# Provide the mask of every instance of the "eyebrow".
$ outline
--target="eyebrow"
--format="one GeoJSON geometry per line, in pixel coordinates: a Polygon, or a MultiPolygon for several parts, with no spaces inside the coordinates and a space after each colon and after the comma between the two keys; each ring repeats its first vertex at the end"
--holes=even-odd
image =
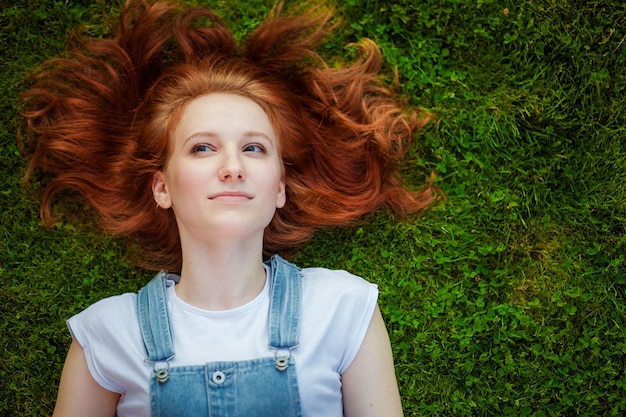
{"type": "MultiPolygon", "coordinates": [[[[270,137],[270,136],[263,132],[259,131],[245,131],[242,136],[245,138],[261,137],[265,139],[274,145],[274,141],[270,137]]],[[[219,135],[213,132],[207,131],[200,131],[193,134],[186,138],[183,145],[192,139],[199,137],[219,138],[219,135]]]]}

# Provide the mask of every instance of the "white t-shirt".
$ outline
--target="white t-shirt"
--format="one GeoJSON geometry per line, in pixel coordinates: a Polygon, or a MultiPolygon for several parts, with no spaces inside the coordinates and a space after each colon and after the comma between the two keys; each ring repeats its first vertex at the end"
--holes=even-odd
{"type": "MultiPolygon", "coordinates": [[[[303,273],[300,345],[291,352],[295,360],[303,417],[343,416],[343,408],[340,376],[352,363],[363,341],[376,304],[378,293],[377,286],[345,271],[334,271],[322,268],[304,268],[303,273]]],[[[138,322],[136,306],[136,293],[127,293],[99,301],[68,320],[68,326],[73,336],[83,348],[89,369],[94,379],[105,389],[121,394],[117,416],[150,416],[150,379],[153,373],[152,365],[144,362],[146,355],[138,322]]],[[[198,365],[216,361],[237,361],[274,356],[274,351],[268,348],[269,284],[266,279],[265,287],[257,297],[245,305],[226,311],[206,311],[187,304],[178,298],[173,285],[168,286],[167,295],[176,356],[169,366],[198,365]]]]}

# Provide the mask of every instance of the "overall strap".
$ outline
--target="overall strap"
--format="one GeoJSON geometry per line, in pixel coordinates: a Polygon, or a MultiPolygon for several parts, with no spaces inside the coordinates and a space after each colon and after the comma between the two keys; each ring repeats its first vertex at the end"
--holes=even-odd
{"type": "Polygon", "coordinates": [[[137,305],[139,321],[144,344],[148,355],[147,361],[153,363],[160,362],[166,362],[174,356],[173,342],[167,305],[166,288],[166,284],[167,272],[161,271],[144,287],[139,292],[137,298],[137,305]]]}
{"type": "Polygon", "coordinates": [[[302,282],[300,270],[293,264],[286,261],[276,254],[269,260],[271,275],[269,326],[269,343],[270,347],[277,349],[277,360],[281,351],[289,351],[299,344],[299,335],[302,289],[302,282]]]}

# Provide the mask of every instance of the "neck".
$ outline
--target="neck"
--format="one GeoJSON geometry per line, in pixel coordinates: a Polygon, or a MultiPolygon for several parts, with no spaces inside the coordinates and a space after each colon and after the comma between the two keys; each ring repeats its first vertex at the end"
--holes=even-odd
{"type": "Polygon", "coordinates": [[[191,244],[181,239],[182,246],[183,262],[180,281],[176,288],[177,295],[184,301],[194,306],[207,310],[226,310],[238,307],[254,299],[262,290],[265,284],[266,275],[262,263],[262,239],[258,241],[221,242],[212,245],[205,242],[203,246],[197,242],[191,244]]]}

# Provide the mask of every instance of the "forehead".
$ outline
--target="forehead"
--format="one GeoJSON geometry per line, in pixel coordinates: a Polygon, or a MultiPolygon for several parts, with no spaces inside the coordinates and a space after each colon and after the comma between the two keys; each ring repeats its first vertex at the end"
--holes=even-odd
{"type": "Polygon", "coordinates": [[[206,133],[216,136],[223,136],[227,137],[244,135],[250,132],[257,132],[262,133],[272,141],[276,141],[276,134],[268,116],[259,104],[250,99],[237,94],[225,93],[214,93],[199,97],[189,102],[182,111],[179,121],[173,132],[173,138],[175,142],[186,139],[198,133],[206,133]]]}

